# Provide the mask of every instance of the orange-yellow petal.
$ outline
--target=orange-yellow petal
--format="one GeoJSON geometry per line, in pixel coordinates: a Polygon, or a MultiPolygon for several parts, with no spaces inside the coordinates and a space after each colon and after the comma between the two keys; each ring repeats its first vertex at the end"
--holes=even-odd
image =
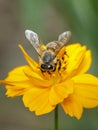
{"type": "Polygon", "coordinates": [[[75,82],[75,86],[74,95],[76,95],[83,107],[88,108],[92,108],[98,106],[98,78],[95,77],[95,76],[88,74],[83,74],[79,75],[73,78],[74,84],[75,82]]]}
{"type": "Polygon", "coordinates": [[[22,67],[18,67],[14,69],[10,72],[8,73],[8,77],[4,80],[0,80],[0,84],[2,84],[6,85],[6,89],[7,89],[6,95],[10,97],[18,96],[23,94],[26,88],[28,88],[30,84],[27,83],[29,83],[28,80],[28,76],[27,78],[25,74],[24,73],[24,69],[28,66],[20,66],[22,67]],[[24,84],[26,85],[23,85],[24,84]]]}
{"type": "Polygon", "coordinates": [[[91,65],[91,51],[90,50],[86,50],[86,46],[82,46],[79,44],[74,44],[67,46],[66,49],[67,54],[69,58],[68,59],[66,70],[66,72],[69,74],[67,75],[73,76],[78,74],[87,72],[91,65]]]}
{"type": "Polygon", "coordinates": [[[66,114],[70,115],[72,117],[77,117],[75,118],[80,119],[83,111],[82,105],[79,100],[77,96],[73,95],[70,95],[69,97],[64,100],[61,104],[66,114]]]}
{"type": "Polygon", "coordinates": [[[6,91],[6,95],[9,97],[13,97],[23,95],[26,90],[27,89],[31,86],[29,81],[28,80],[19,82],[13,82],[2,80],[0,80],[0,84],[1,84],[5,85],[6,91]],[[24,84],[25,84],[25,85],[24,86],[24,84]]]}
{"type": "Polygon", "coordinates": [[[12,97],[16,96],[23,95],[25,91],[35,86],[38,87],[47,87],[49,86],[51,82],[47,81],[49,80],[44,80],[36,73],[32,71],[31,67],[27,66],[20,66],[22,67],[18,67],[14,69],[8,73],[8,77],[4,80],[0,80],[0,84],[2,84],[6,85],[7,92],[6,93],[7,96],[12,97]],[[44,85],[43,83],[44,81],[44,85]]]}
{"type": "Polygon", "coordinates": [[[72,45],[69,45],[68,47],[66,47],[67,55],[69,56],[68,63],[67,63],[67,70],[70,73],[78,68],[84,56],[85,56],[85,52],[86,52],[86,47],[84,46],[81,47],[81,46],[78,46],[78,44],[77,44],[77,48],[76,48],[76,45],[73,45],[73,47],[72,50],[70,49],[70,46],[72,46],[72,45]],[[75,49],[71,54],[70,51],[72,51],[73,49],[75,49]],[[74,46],[75,46],[75,47],[74,46]]]}
{"type": "Polygon", "coordinates": [[[24,66],[17,67],[10,71],[8,74],[7,78],[4,80],[9,81],[20,81],[23,80],[21,81],[26,80],[29,78],[25,75],[24,71],[26,68],[30,68],[26,65],[24,66]]]}
{"type": "Polygon", "coordinates": [[[19,44],[19,48],[20,48],[25,58],[31,67],[32,67],[33,71],[37,69],[38,65],[27,53],[22,46],[22,45],[19,44]]]}
{"type": "Polygon", "coordinates": [[[53,110],[54,108],[55,110],[55,105],[53,106],[50,104],[49,99],[49,88],[47,89],[48,88],[44,89],[37,88],[33,88],[31,89],[24,94],[23,99],[24,105],[29,108],[30,111],[35,111],[36,115],[40,115],[45,114],[53,110]]]}
{"type": "Polygon", "coordinates": [[[91,65],[92,61],[91,55],[91,51],[89,50],[87,50],[84,57],[83,58],[77,70],[76,69],[77,73],[78,74],[82,74],[86,72],[87,72],[91,65]]]}
{"type": "Polygon", "coordinates": [[[82,74],[77,76],[76,76],[71,79],[72,81],[73,79],[74,85],[74,92],[61,103],[63,108],[65,112],[71,116],[73,116],[77,118],[78,119],[80,119],[81,116],[83,111],[83,107],[88,108],[92,108],[98,106],[98,78],[95,77],[95,76],[88,74],[82,74]]]}
{"type": "Polygon", "coordinates": [[[8,73],[8,77],[4,80],[0,80],[0,84],[2,84],[6,85],[6,91],[7,89],[6,95],[10,97],[18,96],[23,94],[27,88],[28,89],[31,85],[31,83],[27,76],[25,75],[24,71],[27,67],[29,70],[29,67],[27,66],[20,66],[22,67],[18,67],[14,69],[8,73]]]}
{"type": "Polygon", "coordinates": [[[73,93],[73,82],[70,80],[67,81],[63,82],[55,85],[51,87],[50,93],[49,96],[49,100],[51,104],[51,105],[55,105],[63,101],[65,97],[66,99],[69,95],[69,94],[73,93]]]}

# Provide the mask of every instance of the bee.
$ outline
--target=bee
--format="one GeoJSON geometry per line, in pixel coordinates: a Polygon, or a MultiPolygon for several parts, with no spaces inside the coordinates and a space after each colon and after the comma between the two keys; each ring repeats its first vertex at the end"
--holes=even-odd
{"type": "Polygon", "coordinates": [[[56,57],[59,52],[66,44],[69,40],[71,36],[71,32],[69,31],[63,32],[63,33],[59,35],[58,40],[56,41],[49,42],[46,46],[46,48],[44,49],[41,48],[42,44],[42,43],[39,38],[38,34],[34,32],[31,30],[25,30],[25,35],[27,39],[36,51],[38,53],[39,57],[40,68],[42,72],[51,72],[55,71],[56,67],[58,61],[59,63],[59,68],[60,70],[61,63],[57,57],[56,57]]]}

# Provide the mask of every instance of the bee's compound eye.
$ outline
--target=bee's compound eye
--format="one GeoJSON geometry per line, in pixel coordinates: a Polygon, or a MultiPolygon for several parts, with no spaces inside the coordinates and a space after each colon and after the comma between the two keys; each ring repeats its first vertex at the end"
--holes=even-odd
{"type": "Polygon", "coordinates": [[[48,71],[49,70],[53,70],[53,66],[50,64],[48,65],[47,66],[48,71]]]}
{"type": "Polygon", "coordinates": [[[44,72],[45,71],[53,70],[54,67],[50,64],[41,64],[41,68],[44,72]]]}
{"type": "Polygon", "coordinates": [[[42,70],[46,70],[47,69],[47,65],[45,64],[41,64],[41,68],[42,70]]]}

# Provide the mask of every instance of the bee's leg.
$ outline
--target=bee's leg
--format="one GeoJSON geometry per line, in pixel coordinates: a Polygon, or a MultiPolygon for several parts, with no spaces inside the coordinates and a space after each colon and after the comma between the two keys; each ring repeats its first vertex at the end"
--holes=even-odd
{"type": "Polygon", "coordinates": [[[64,55],[66,55],[69,59],[69,57],[66,51],[65,50],[64,55]]]}
{"type": "Polygon", "coordinates": [[[45,75],[43,74],[47,71],[45,71],[41,69],[40,69],[43,75],[45,75]]]}
{"type": "Polygon", "coordinates": [[[45,71],[41,70],[43,76],[45,76],[46,73],[50,75],[51,77],[51,72],[47,71],[45,71]]]}
{"type": "Polygon", "coordinates": [[[58,65],[58,71],[60,71],[61,67],[61,60],[59,59],[57,59],[58,65]]]}
{"type": "Polygon", "coordinates": [[[52,71],[50,72],[54,72],[56,69],[56,65],[57,65],[56,63],[52,71]]]}
{"type": "Polygon", "coordinates": [[[47,72],[51,77],[51,75],[53,71],[49,72],[51,71],[47,71],[47,72]]]}

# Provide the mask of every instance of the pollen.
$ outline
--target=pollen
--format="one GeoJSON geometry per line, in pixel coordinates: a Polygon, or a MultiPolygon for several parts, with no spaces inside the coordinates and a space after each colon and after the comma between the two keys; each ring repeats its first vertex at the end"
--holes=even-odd
{"type": "Polygon", "coordinates": [[[67,64],[67,63],[69,56],[68,56],[66,51],[66,47],[63,47],[57,56],[58,62],[58,66],[56,70],[58,70],[58,71],[60,74],[64,72],[65,70],[66,72],[67,64]]]}

